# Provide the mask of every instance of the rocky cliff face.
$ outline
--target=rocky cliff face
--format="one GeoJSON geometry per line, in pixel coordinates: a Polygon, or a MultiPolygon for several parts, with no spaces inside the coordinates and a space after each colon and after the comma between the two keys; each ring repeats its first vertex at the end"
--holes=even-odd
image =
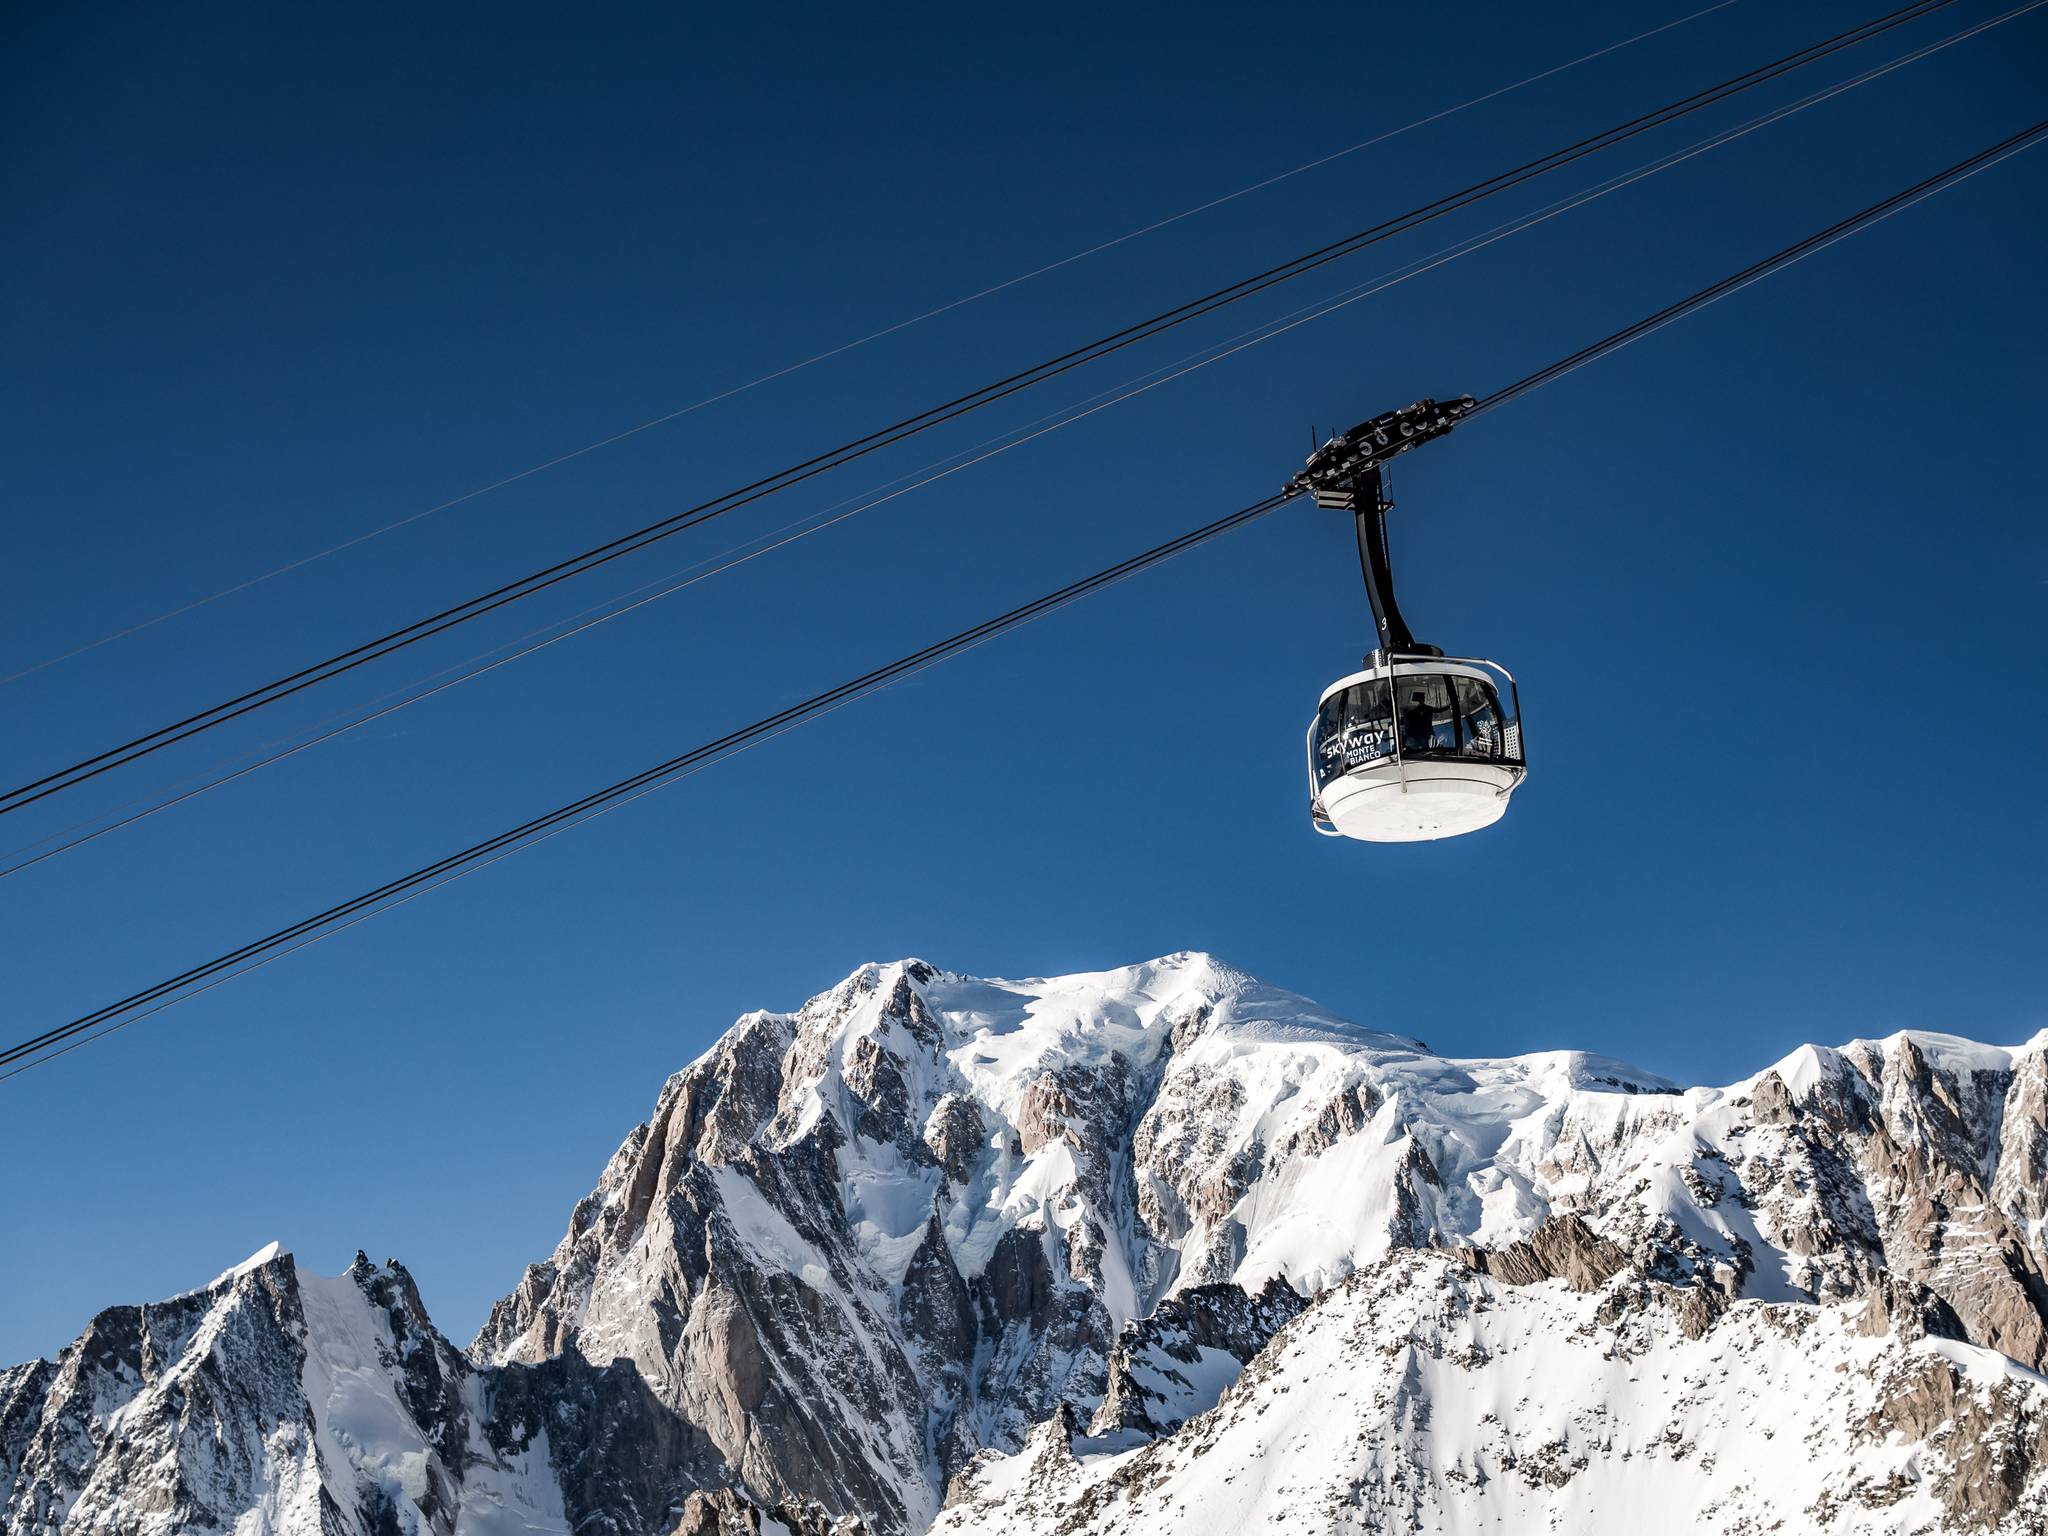
{"type": "MultiPolygon", "coordinates": [[[[946,976],[918,962],[865,969],[792,1016],[753,1015],[665,1088],[648,1125],[626,1140],[554,1255],[496,1309],[472,1350],[482,1362],[537,1362],[569,1348],[592,1360],[631,1359],[660,1396],[705,1432],[755,1491],[857,1511],[882,1531],[921,1529],[936,1511],[946,1480],[981,1446],[1011,1447],[1064,1401],[1095,1407],[1108,1394],[1119,1332],[1149,1315],[1182,1274],[1181,1249],[1152,1228],[1184,1167],[1179,1108],[1159,1098],[1178,1051],[1213,1029],[1297,1017],[1335,1031],[1311,1006],[1189,956],[1123,973],[1020,985],[946,976]]],[[[1229,1267],[1202,1249],[1189,1273],[1229,1267]]]]}
{"type": "MultiPolygon", "coordinates": [[[[944,1523],[973,1530],[1026,1508],[1049,1529],[1112,1529],[1139,1486],[1180,1509],[1236,1508],[1193,1471],[1256,1460],[1260,1486],[1315,1488],[1312,1509],[1426,1524],[1636,1509],[1662,1464],[1638,1437],[1665,1423],[1717,1465],[1778,1436],[1840,1458],[1829,1518],[1902,1531],[1930,1511],[2003,1529],[2039,1510],[2040,1367],[2048,1350],[2048,1086],[2042,1041],[2012,1052],[1924,1033],[1802,1052],[1735,1086],[1682,1090],[1619,1063],[1571,1052],[1464,1062],[1353,1024],[1196,954],[1118,971],[1021,983],[964,978],[913,961],[865,968],[792,1014],[753,1013],[668,1084],[574,1213],[562,1243],[499,1304],[466,1355],[442,1342],[395,1264],[324,1281],[268,1255],[191,1298],[104,1314],[61,1359],[0,1374],[0,1489],[11,1530],[490,1531],[668,1532],[808,1527],[850,1517],[882,1536],[944,1523]],[[1349,1459],[1317,1440],[1296,1467],[1255,1424],[1282,1409],[1282,1357],[1346,1378],[1349,1459]],[[1693,1386],[1679,1395],[1618,1392],[1612,1362],[1656,1355],[1693,1386]],[[1771,1399],[1744,1415],[1749,1370],[1767,1371],[1771,1399]],[[1413,1335],[1358,1332],[1404,1316],[1413,1335]]],[[[1812,1524],[1825,1501],[1705,1476],[1699,1507],[1812,1524]]]]}
{"type": "Polygon", "coordinates": [[[1522,1286],[1479,1272],[1444,1252],[1398,1250],[1325,1292],[1240,1375],[1216,1408],[1135,1449],[1076,1434],[1071,1415],[1040,1425],[1017,1456],[984,1455],[961,1476],[934,1529],[945,1536],[1083,1536],[1112,1532],[1204,1536],[1243,1531],[1567,1530],[1582,1536],[1632,1536],[1643,1531],[2034,1532],[2048,1528],[2048,1383],[1997,1352],[1872,1326],[1871,1304],[1739,1303],[1694,1337],[1663,1306],[1637,1306],[1626,1284],[1583,1292],[1557,1279],[1522,1286]]]}
{"type": "Polygon", "coordinates": [[[59,1358],[0,1373],[0,1527],[13,1536],[172,1536],[211,1531],[309,1536],[523,1536],[532,1532],[760,1531],[764,1517],[811,1536],[835,1529],[823,1511],[800,1506],[772,1512],[728,1492],[711,1504],[692,1491],[736,1481],[701,1433],[661,1405],[631,1366],[594,1367],[573,1354],[530,1366],[480,1370],[432,1328],[409,1275],[395,1263],[374,1267],[362,1256],[338,1279],[307,1274],[273,1247],[199,1291],[156,1305],[108,1309],[59,1358]]]}

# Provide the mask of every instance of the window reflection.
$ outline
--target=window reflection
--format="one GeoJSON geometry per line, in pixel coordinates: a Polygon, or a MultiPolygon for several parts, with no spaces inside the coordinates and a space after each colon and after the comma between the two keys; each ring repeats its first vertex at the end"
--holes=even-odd
{"type": "Polygon", "coordinates": [[[1406,756],[1458,751],[1457,720],[1448,678],[1440,675],[1400,676],[1394,680],[1399,701],[1399,730],[1402,753],[1406,756]]]}
{"type": "Polygon", "coordinates": [[[1383,679],[1353,685],[1325,701],[1319,714],[1317,734],[1317,764],[1320,784],[1342,774],[1393,757],[1393,731],[1388,709],[1388,686],[1383,679]]]}
{"type": "Polygon", "coordinates": [[[1491,690],[1474,678],[1453,678],[1461,723],[1460,747],[1464,756],[1497,759],[1504,755],[1504,735],[1499,707],[1491,690]]]}
{"type": "Polygon", "coordinates": [[[1421,673],[1355,684],[1328,698],[1319,709],[1312,744],[1317,790],[1344,774],[1390,764],[1397,756],[1418,759],[1466,758],[1518,764],[1520,760],[1519,730],[1493,687],[1482,680],[1456,675],[1421,673]]]}

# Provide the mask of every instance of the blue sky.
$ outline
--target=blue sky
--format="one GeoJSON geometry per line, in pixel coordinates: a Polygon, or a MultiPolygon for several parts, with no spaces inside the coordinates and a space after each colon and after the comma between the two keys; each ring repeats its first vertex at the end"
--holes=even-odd
{"type": "MultiPolygon", "coordinates": [[[[1440,846],[1374,848],[1314,838],[1304,822],[1300,732],[1324,683],[1354,666],[1368,632],[1348,527],[1301,507],[0,1088],[0,1360],[48,1352],[99,1308],[194,1286],[271,1239],[337,1270],[358,1246],[407,1261],[451,1334],[539,1258],[662,1080],[744,1009],[792,1007],[863,961],[916,953],[953,970],[1016,976],[1202,948],[1370,1022],[1467,1054],[1583,1047],[1688,1080],[1726,1080],[1796,1045],[1912,1026],[2015,1041],[2048,1023],[2039,997],[2047,554],[2040,483],[2044,152],[1992,171],[1406,461],[1393,517],[1403,601],[1420,635],[1522,677],[1533,773],[1499,828],[1440,846]]],[[[12,9],[0,49],[0,447],[7,501],[0,658],[24,666],[527,466],[1636,32],[1691,8],[12,9]]],[[[7,1039],[19,1039],[1232,508],[1273,489],[1300,462],[1311,424],[1344,425],[1425,394],[1483,393],[2041,117],[2048,16],[2034,16],[0,885],[7,1039]]],[[[915,327],[0,689],[0,766],[12,783],[1865,18],[1858,6],[1751,1],[915,327]]],[[[0,852],[259,754],[266,743],[1994,11],[1965,3],[1811,74],[1363,256],[0,824],[0,852]]]]}

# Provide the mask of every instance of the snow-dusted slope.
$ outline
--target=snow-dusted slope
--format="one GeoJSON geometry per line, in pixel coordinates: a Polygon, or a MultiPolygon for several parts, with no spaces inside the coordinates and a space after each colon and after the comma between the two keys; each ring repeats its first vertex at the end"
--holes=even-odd
{"type": "Polygon", "coordinates": [[[946,1476],[983,1444],[1010,1445],[1062,1400],[1101,1398],[1118,1328],[1148,1312],[1176,1278],[1172,1253],[1144,1235],[1130,1139],[1178,1042],[1208,1031],[1254,1038],[1364,1038],[1299,1000],[1189,955],[1123,971],[1016,984],[947,976],[919,962],[867,967],[792,1015],[750,1014],[712,1052],[667,1084],[651,1121],[623,1145],[555,1255],[498,1308],[472,1351],[481,1361],[534,1361],[569,1347],[596,1361],[623,1355],[764,1494],[806,1496],[859,1512],[881,1530],[920,1529],[936,1510],[946,1476]]]}
{"type": "MultiPolygon", "coordinates": [[[[331,1501],[337,1530],[482,1531],[502,1507],[547,1530],[550,1489],[572,1527],[639,1536],[755,1519],[736,1499],[857,1516],[879,1536],[922,1531],[977,1454],[1020,1452],[1037,1425],[1078,1424],[1087,1460],[1063,1481],[1085,1502],[1056,1517],[1090,1524],[1123,1466],[1161,1467],[1243,1405],[1276,1329],[1300,1351],[1366,1287],[1385,1316],[1425,1315],[1450,1265],[1494,1367],[1453,1376],[1418,1363],[1398,1384],[1414,1457],[1494,1455],[1449,1419],[1494,1412],[1508,1444],[1572,1414],[1589,1466],[1636,1433],[1594,1434],[1600,1416],[1678,1414],[1676,1400],[1615,1391],[1605,1363],[1534,1390],[1508,1366],[1517,1330],[1556,1331],[1593,1304],[1613,1348],[1666,1350],[1674,1373],[1716,1371],[1741,1337],[1873,1340],[1827,1356],[1847,1376],[1969,1344],[2037,1369],[2047,1356],[2048,1036],[2011,1051],[1920,1032],[1797,1054],[1730,1087],[1681,1089],[1616,1062],[1567,1051],[1496,1060],[1446,1060],[1193,953],[1115,971],[1030,981],[981,981],[912,961],[866,967],[793,1013],[751,1013],[667,1085],[576,1210],[558,1249],[501,1302],[464,1359],[437,1339],[396,1267],[317,1282],[273,1256],[193,1299],[106,1314],[61,1362],[0,1373],[0,1493],[19,1528],[141,1529],[195,1489],[250,1533],[295,1529],[292,1498],[331,1501]],[[234,1403],[198,1420],[181,1371],[234,1403]]],[[[1743,1376],[1695,1394],[1719,1457],[1747,1457],[1751,1431],[1898,1473],[1897,1509],[1946,1500],[1943,1447],[1973,1421],[1970,1393],[1931,1386],[1906,1420],[1896,1468],[1824,1415],[1891,1410],[1800,1377],[1812,1359],[1794,1347],[1772,1357],[1769,1413],[1742,1429],[1743,1376]]],[[[1496,1464],[1486,1485],[1436,1482],[1417,1508],[1452,1528],[1509,1510],[1496,1464]]],[[[1390,1456],[1396,1432],[1356,1406],[1379,1390],[1360,1355],[1336,1417],[1390,1456]]],[[[1276,1486],[1325,1473],[1239,1433],[1225,1449],[1276,1486]]],[[[2021,1438],[1995,1471],[2013,1501],[2027,1494],[2048,1446],[2021,1438]]],[[[1568,1522],[1627,1481],[1611,1468],[1543,1507],[1568,1522]]],[[[1865,1499],[1856,1529],[1910,1529],[1865,1499]]],[[[1701,1499],[1766,1499],[1709,1477],[1701,1499]]],[[[1020,1475],[981,1461],[975,1488],[1020,1475]]],[[[2032,1376],[1998,1389],[2031,1403],[2032,1376]]],[[[1765,1502],[1790,1529],[1810,1516],[1765,1502]]]]}
{"type": "Polygon", "coordinates": [[[1372,1264],[1323,1296],[1249,1367],[1216,1410],[1136,1450],[1090,1441],[1057,1419],[1038,1429],[1021,1455],[986,1457],[963,1476],[934,1536],[1226,1536],[1245,1531],[1358,1532],[1570,1531],[1577,1536],[1636,1536],[1645,1530],[1702,1532],[1995,1530],[2016,1536],[2048,1530],[2048,1382],[1998,1353],[1945,1340],[1902,1338],[1874,1324],[1865,1304],[1823,1307],[1741,1301],[1702,1336],[1690,1337],[1664,1310],[1616,1303],[1615,1292],[1577,1293],[1560,1278],[1518,1287],[1482,1277],[1446,1254],[1404,1251],[1372,1264]]]}
{"type": "Polygon", "coordinates": [[[2043,1352],[2040,1171],[2048,1141],[2041,1042],[2014,1053],[1918,1033],[1797,1056],[1731,1088],[1682,1090],[1619,1063],[1570,1051],[1499,1060],[1444,1060],[1412,1040],[1346,1022],[1202,955],[1183,954],[1119,971],[1017,983],[952,976],[915,961],[866,968],[792,1015],[756,1014],[665,1088],[653,1119],[623,1146],[556,1253],[500,1305],[472,1351],[482,1361],[622,1355],[766,1497],[809,1496],[891,1532],[923,1526],[947,1481],[978,1448],[1012,1449],[1064,1405],[1101,1433],[1152,1434],[1203,1407],[1294,1307],[1249,1305],[1277,1282],[1305,1296],[1416,1246],[1502,1248],[1576,1213],[1626,1255],[1641,1294],[1664,1297],[1667,1326],[1701,1333],[1738,1297],[1816,1303],[1882,1296],[1884,1308],[2038,1366],[2043,1352]],[[1175,1298],[1201,1313],[1148,1331],[1140,1324],[1175,1298]]]}
{"type": "Polygon", "coordinates": [[[396,1513],[443,1517],[439,1528],[474,1536],[508,1536],[569,1529],[543,1428],[492,1424],[482,1378],[427,1325],[410,1281],[397,1267],[373,1268],[365,1259],[336,1280],[307,1274],[273,1246],[201,1290],[160,1304],[107,1310],[54,1365],[39,1361],[0,1376],[0,1424],[8,1432],[6,1530],[19,1535],[108,1533],[138,1536],[227,1529],[328,1536],[389,1531],[396,1513]]]}
{"type": "MultiPolygon", "coordinates": [[[[947,1477],[981,1446],[1011,1447],[1063,1401],[1095,1411],[1109,1393],[1118,1335],[1176,1293],[1223,1284],[1316,1286],[1417,1232],[1411,1139],[1371,1078],[1433,1080],[1444,1070],[1413,1041],[1360,1028],[1199,954],[1114,971],[1025,982],[949,976],[917,961],[865,968],[794,1015],[751,1014],[713,1051],[667,1084],[651,1121],[623,1145],[554,1256],[497,1309],[472,1351],[480,1361],[532,1361],[571,1348],[596,1361],[623,1355],[765,1495],[812,1497],[888,1531],[922,1528],[936,1509],[947,1477]]],[[[1543,1079],[1622,1071],[1560,1059],[1531,1069],[1543,1079]]],[[[1234,1339],[1245,1359],[1266,1332],[1234,1339]]],[[[1220,1379],[1190,1392],[1211,1401],[1220,1379]]]]}
{"type": "Polygon", "coordinates": [[[577,1357],[503,1369],[477,1369],[430,1326],[410,1277],[396,1263],[373,1267],[361,1254],[347,1274],[329,1278],[306,1271],[273,1245],[201,1290],[154,1305],[108,1309],[58,1358],[0,1372],[0,1529],[12,1536],[163,1536],[232,1531],[237,1536],[669,1536],[708,1536],[726,1529],[827,1536],[833,1522],[819,1510],[794,1506],[765,1511],[734,1495],[700,1496],[736,1481],[701,1436],[659,1405],[631,1367],[592,1368],[577,1357]]]}

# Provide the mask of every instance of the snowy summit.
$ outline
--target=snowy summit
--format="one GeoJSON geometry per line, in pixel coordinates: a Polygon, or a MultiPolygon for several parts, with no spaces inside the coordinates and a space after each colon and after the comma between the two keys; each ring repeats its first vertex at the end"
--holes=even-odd
{"type": "Polygon", "coordinates": [[[184,1298],[103,1313],[61,1358],[0,1372],[0,1495],[9,1532],[620,1532],[1057,1532],[1535,1528],[1633,1532],[1653,1503],[1674,1529],[2039,1530],[2048,1518],[2048,1265],[2048,1037],[2008,1050],[1921,1032],[1799,1052],[1737,1084],[1684,1089],[1615,1061],[1574,1052],[1462,1061],[1354,1023],[1197,953],[1112,971],[1016,982],[957,976],[916,960],[865,967],[792,1013],[752,1012],[668,1083],[574,1212],[555,1252],[527,1269],[465,1353],[435,1332],[409,1276],[396,1262],[318,1278],[273,1247],[184,1298]]]}

